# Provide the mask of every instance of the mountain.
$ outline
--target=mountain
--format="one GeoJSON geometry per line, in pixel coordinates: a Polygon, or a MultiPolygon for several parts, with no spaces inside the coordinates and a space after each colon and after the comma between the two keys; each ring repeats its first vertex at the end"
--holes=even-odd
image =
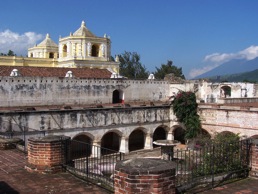
{"type": "Polygon", "coordinates": [[[257,83],[258,81],[258,69],[256,69],[256,70],[248,72],[241,73],[228,75],[216,76],[209,77],[210,82],[211,81],[219,82],[223,81],[222,82],[226,81],[231,82],[243,82],[247,81],[248,82],[252,82],[257,83]]]}
{"type": "Polygon", "coordinates": [[[195,79],[206,78],[214,76],[219,76],[233,74],[241,73],[246,72],[252,71],[258,69],[258,57],[252,60],[238,59],[236,59],[232,60],[228,62],[224,63],[217,67],[203,74],[196,77],[195,79]]]}

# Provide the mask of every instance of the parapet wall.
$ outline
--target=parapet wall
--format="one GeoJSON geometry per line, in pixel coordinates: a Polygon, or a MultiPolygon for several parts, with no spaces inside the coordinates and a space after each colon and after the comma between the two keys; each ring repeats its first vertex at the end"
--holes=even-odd
{"type": "Polygon", "coordinates": [[[250,107],[237,106],[215,105],[199,105],[199,113],[201,120],[202,128],[207,131],[213,136],[215,133],[219,133],[224,131],[228,131],[232,132],[241,136],[251,137],[258,134],[258,108],[250,107]]]}
{"type": "Polygon", "coordinates": [[[84,79],[76,78],[36,77],[0,77],[0,107],[32,106],[59,105],[74,105],[95,104],[112,103],[113,93],[114,90],[120,90],[124,95],[124,99],[125,103],[145,101],[164,101],[168,99],[169,95],[169,83],[165,81],[136,80],[116,79],[84,79]]]}

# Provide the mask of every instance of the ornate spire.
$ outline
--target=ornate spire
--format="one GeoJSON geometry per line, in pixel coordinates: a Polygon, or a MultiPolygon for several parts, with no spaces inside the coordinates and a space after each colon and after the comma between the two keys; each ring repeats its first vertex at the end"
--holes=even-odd
{"type": "Polygon", "coordinates": [[[83,21],[82,20],[81,27],[85,27],[85,22],[83,21]]]}

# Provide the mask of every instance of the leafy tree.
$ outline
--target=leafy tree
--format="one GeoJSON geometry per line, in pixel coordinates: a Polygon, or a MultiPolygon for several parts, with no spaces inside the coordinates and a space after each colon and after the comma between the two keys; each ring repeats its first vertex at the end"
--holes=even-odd
{"type": "Polygon", "coordinates": [[[148,78],[148,76],[149,72],[147,71],[145,66],[141,64],[140,60],[140,56],[138,53],[134,52],[129,52],[125,51],[123,54],[119,55],[118,55],[120,63],[120,74],[126,77],[131,78],[140,78],[144,79],[148,78]]]}
{"type": "Polygon", "coordinates": [[[11,50],[9,50],[7,54],[3,53],[0,53],[0,56],[16,56],[16,54],[11,50]]]}
{"type": "Polygon", "coordinates": [[[179,122],[183,123],[185,125],[186,129],[185,138],[187,139],[191,139],[197,137],[198,133],[199,135],[201,131],[201,122],[198,114],[197,113],[198,103],[197,105],[195,93],[191,92],[188,92],[180,91],[175,97],[173,101],[172,102],[173,110],[179,122]]]}
{"type": "Polygon", "coordinates": [[[185,77],[182,72],[182,68],[181,67],[179,68],[175,66],[173,66],[173,63],[170,59],[169,61],[168,59],[167,64],[161,64],[161,67],[159,68],[156,67],[156,72],[154,72],[154,75],[156,79],[164,79],[165,75],[173,73],[176,77],[181,77],[179,78],[185,79],[185,77]]]}
{"type": "Polygon", "coordinates": [[[7,54],[7,56],[16,56],[16,54],[11,50],[9,50],[7,54]]]}

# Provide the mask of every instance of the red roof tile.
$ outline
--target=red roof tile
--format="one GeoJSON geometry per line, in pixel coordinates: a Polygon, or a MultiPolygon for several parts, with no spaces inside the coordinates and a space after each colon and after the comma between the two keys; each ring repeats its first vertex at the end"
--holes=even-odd
{"type": "Polygon", "coordinates": [[[100,69],[94,68],[96,69],[84,68],[68,68],[48,67],[35,67],[15,66],[0,66],[0,76],[10,76],[11,73],[13,69],[17,69],[20,75],[18,76],[31,77],[65,77],[65,76],[68,71],[72,71],[72,73],[73,77],[80,78],[110,78],[112,73],[106,69],[100,69]]]}

